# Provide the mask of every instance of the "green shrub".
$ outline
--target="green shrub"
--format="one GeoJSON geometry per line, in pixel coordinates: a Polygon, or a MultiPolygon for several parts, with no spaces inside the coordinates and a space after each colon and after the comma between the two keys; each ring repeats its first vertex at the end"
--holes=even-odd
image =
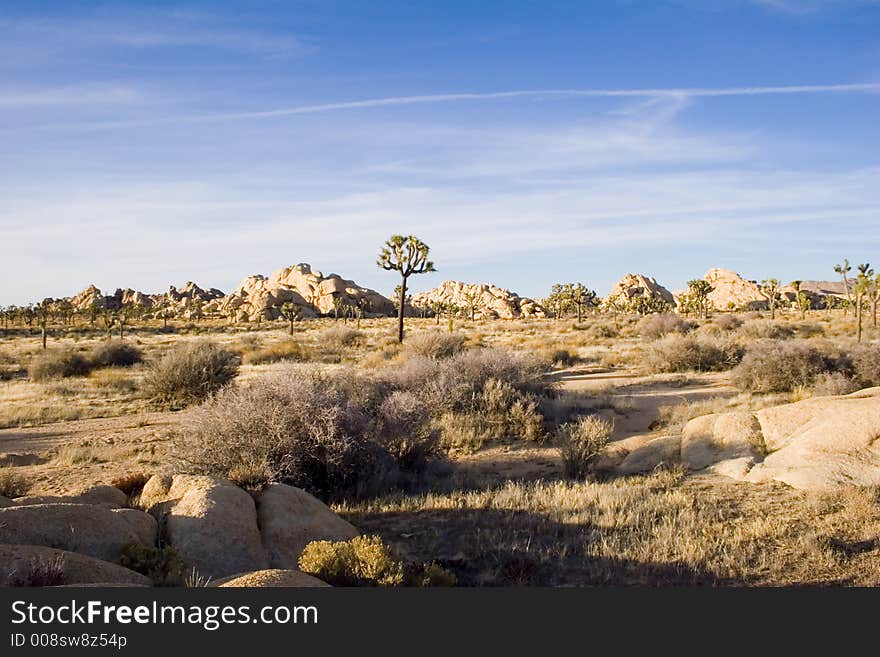
{"type": "Polygon", "coordinates": [[[732,368],[739,362],[742,352],[741,347],[734,342],[701,336],[668,335],[650,344],[645,355],[645,363],[650,371],[660,373],[698,371],[720,371],[732,368]]]}
{"type": "Polygon", "coordinates": [[[143,358],[142,352],[136,347],[119,340],[110,340],[97,346],[92,350],[90,358],[94,367],[129,367],[138,363],[142,362],[143,358]]]}
{"type": "Polygon", "coordinates": [[[91,361],[82,354],[71,349],[53,349],[44,351],[33,357],[28,367],[28,373],[31,379],[38,382],[68,377],[85,376],[89,374],[93,367],[91,361]]]}
{"type": "Polygon", "coordinates": [[[136,542],[132,542],[123,547],[121,554],[117,561],[119,565],[139,573],[147,577],[157,586],[183,586],[190,568],[189,564],[185,561],[175,549],[169,546],[162,547],[146,546],[136,542]]]}
{"type": "Polygon", "coordinates": [[[218,391],[234,379],[238,371],[239,359],[235,354],[213,343],[205,341],[199,341],[180,344],[174,347],[152,366],[145,379],[145,389],[154,402],[166,408],[177,409],[202,401],[218,391]]]}
{"type": "Polygon", "coordinates": [[[613,423],[596,415],[592,415],[579,418],[577,422],[564,424],[559,427],[556,437],[565,475],[572,478],[585,479],[592,474],[596,459],[606,447],[613,430],[613,423]]]}
{"type": "Polygon", "coordinates": [[[347,541],[313,541],[306,546],[299,559],[299,569],[334,586],[401,586],[404,582],[404,571],[403,564],[392,556],[391,551],[378,536],[359,536],[347,541]]]}
{"type": "Polygon", "coordinates": [[[762,340],[750,346],[742,361],[733,372],[732,381],[740,390],[762,393],[790,391],[800,386],[808,387],[812,385],[820,373],[831,370],[828,362],[821,352],[813,346],[797,341],[762,340]]]}

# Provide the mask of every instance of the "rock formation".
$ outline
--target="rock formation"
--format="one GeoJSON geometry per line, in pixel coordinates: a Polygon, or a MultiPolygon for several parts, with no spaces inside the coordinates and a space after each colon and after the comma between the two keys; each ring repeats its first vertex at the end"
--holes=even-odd
{"type": "Polygon", "coordinates": [[[386,316],[394,313],[394,306],[390,299],[373,290],[361,287],[353,281],[344,279],[334,273],[326,277],[319,271],[312,271],[310,265],[302,263],[275,272],[269,277],[255,275],[247,277],[236,290],[223,299],[220,305],[220,311],[241,321],[272,320],[281,317],[280,308],[286,303],[293,303],[299,308],[302,317],[312,317],[333,312],[336,303],[351,309],[361,308],[365,316],[386,316]]]}
{"type": "Polygon", "coordinates": [[[621,280],[616,283],[603,303],[608,310],[637,311],[641,305],[646,305],[659,307],[666,305],[670,308],[674,307],[675,301],[672,293],[660,284],[652,277],[647,277],[641,274],[626,274],[621,280]]]}
{"type": "Polygon", "coordinates": [[[708,271],[704,278],[714,288],[708,297],[714,309],[719,311],[732,310],[754,310],[767,308],[768,299],[755,281],[750,281],[743,278],[737,273],[727,269],[713,268],[708,271]]]}
{"type": "Polygon", "coordinates": [[[473,305],[475,318],[495,318],[510,319],[522,317],[546,317],[545,309],[537,302],[528,298],[521,297],[515,293],[491,284],[470,284],[449,280],[431,290],[414,295],[409,303],[415,309],[433,310],[437,304],[467,308],[473,305]]]}
{"type": "Polygon", "coordinates": [[[748,482],[778,481],[803,490],[834,490],[844,485],[880,486],[880,388],[870,388],[845,396],[818,397],[752,412],[731,412],[701,416],[688,422],[681,434],[653,438],[639,436],[612,443],[601,467],[619,474],[647,472],[662,464],[671,465],[680,463],[692,471],[707,471],[748,482]]]}

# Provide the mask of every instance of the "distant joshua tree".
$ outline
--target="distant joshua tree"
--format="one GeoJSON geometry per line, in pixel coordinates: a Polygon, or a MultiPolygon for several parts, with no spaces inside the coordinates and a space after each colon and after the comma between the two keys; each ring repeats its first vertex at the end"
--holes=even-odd
{"type": "Polygon", "coordinates": [[[406,301],[407,281],[411,275],[431,272],[435,271],[434,263],[428,260],[429,246],[413,235],[406,236],[394,235],[384,245],[377,260],[377,265],[384,270],[399,272],[401,279],[398,296],[398,341],[402,343],[404,339],[404,317],[406,301]]]}
{"type": "MultiPolygon", "coordinates": [[[[841,275],[844,284],[847,301],[849,306],[852,306],[853,302],[849,280],[847,274],[853,269],[849,263],[848,259],[844,259],[842,263],[834,266],[834,271],[841,275]]],[[[846,316],[847,308],[845,305],[844,312],[844,316],[846,316]]]]}
{"type": "Polygon", "coordinates": [[[768,279],[764,279],[761,283],[761,290],[767,295],[771,312],[771,319],[775,319],[775,313],[779,295],[780,285],[779,280],[774,278],[770,278],[768,279]]]}
{"type": "Polygon", "coordinates": [[[709,295],[714,289],[712,285],[707,281],[703,279],[695,279],[688,282],[688,291],[686,297],[686,307],[701,318],[705,319],[708,317],[710,304],[709,295]]]}
{"type": "Polygon", "coordinates": [[[465,308],[468,318],[471,322],[475,322],[475,316],[477,311],[481,310],[483,304],[482,291],[478,286],[465,290],[462,294],[463,307],[465,308]]]}
{"type": "Polygon", "coordinates": [[[811,301],[809,297],[805,292],[801,290],[802,281],[798,280],[793,280],[790,285],[795,291],[795,300],[794,302],[796,306],[800,311],[802,320],[806,318],[806,313],[811,307],[811,301]]]}
{"type": "Polygon", "coordinates": [[[855,304],[857,342],[861,342],[862,338],[863,310],[867,299],[871,298],[872,290],[875,284],[875,273],[868,262],[858,265],[858,274],[853,286],[853,293],[855,304]]]}
{"type": "Polygon", "coordinates": [[[297,304],[290,302],[283,303],[279,309],[281,316],[289,322],[289,332],[291,336],[294,334],[294,323],[300,319],[302,315],[302,310],[297,304]]]}
{"type": "Polygon", "coordinates": [[[551,289],[551,294],[547,299],[547,303],[554,311],[555,317],[559,317],[572,307],[576,309],[578,324],[582,321],[584,310],[598,305],[598,296],[596,292],[591,290],[581,283],[567,283],[565,284],[555,284],[551,289]]]}

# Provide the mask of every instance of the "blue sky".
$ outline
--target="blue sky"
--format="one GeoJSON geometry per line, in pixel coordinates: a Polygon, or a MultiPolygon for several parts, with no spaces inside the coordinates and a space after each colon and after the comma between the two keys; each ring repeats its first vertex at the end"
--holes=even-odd
{"type": "Polygon", "coordinates": [[[398,281],[373,264],[382,241],[393,233],[415,233],[430,244],[439,272],[412,282],[422,290],[448,279],[493,282],[531,296],[542,296],[554,282],[579,280],[603,293],[625,272],[649,273],[673,290],[713,266],[733,268],[749,278],[832,278],[834,262],[880,260],[880,0],[610,0],[606,2],[339,2],[0,2],[0,228],[5,248],[0,259],[0,305],[74,293],[88,284],[156,291],[190,280],[231,291],[244,276],[303,261],[388,293],[398,281]]]}

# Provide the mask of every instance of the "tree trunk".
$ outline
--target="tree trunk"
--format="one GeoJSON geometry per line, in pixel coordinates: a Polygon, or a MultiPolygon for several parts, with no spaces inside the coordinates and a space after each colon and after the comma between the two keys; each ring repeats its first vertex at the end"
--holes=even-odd
{"type": "Polygon", "coordinates": [[[581,304],[577,304],[577,320],[578,324],[580,324],[582,320],[582,306],[581,304]]]}
{"type": "Polygon", "coordinates": [[[857,301],[855,310],[857,326],[857,341],[859,344],[862,340],[862,304],[861,299],[857,299],[857,301]]]}
{"type": "Polygon", "coordinates": [[[289,332],[292,337],[294,334],[294,321],[292,317],[289,321],[289,332]]]}
{"type": "Polygon", "coordinates": [[[399,305],[398,314],[398,342],[401,343],[404,341],[404,317],[407,282],[406,277],[402,277],[402,283],[400,287],[399,305]]]}
{"type": "Polygon", "coordinates": [[[45,350],[47,347],[47,329],[45,325],[44,324],[41,328],[42,336],[42,348],[45,350]]]}

